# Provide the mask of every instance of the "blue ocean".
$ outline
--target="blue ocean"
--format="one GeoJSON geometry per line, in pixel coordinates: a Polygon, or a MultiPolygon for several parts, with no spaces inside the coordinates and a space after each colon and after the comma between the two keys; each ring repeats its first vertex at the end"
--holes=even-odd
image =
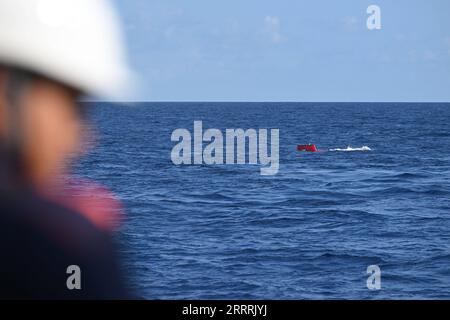
{"type": "Polygon", "coordinates": [[[85,156],[76,169],[77,173],[102,183],[115,192],[125,205],[128,217],[117,236],[124,267],[131,285],[142,298],[150,299],[450,299],[450,109],[450,104],[368,103],[113,103],[90,102],[90,122],[97,126],[98,146],[85,156]],[[280,129],[280,165],[278,175],[261,176],[259,165],[173,165],[170,152],[176,143],[170,140],[174,129],[185,128],[193,132],[194,121],[202,120],[204,130],[215,127],[225,133],[226,128],[280,129]],[[367,268],[376,264],[381,270],[381,290],[369,290],[367,268]],[[309,153],[296,151],[296,145],[312,143],[325,152],[309,153]]]}

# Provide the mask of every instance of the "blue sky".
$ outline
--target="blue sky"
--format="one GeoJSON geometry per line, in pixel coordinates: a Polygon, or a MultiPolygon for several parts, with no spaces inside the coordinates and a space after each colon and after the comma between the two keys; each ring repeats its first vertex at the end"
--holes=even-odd
{"type": "Polygon", "coordinates": [[[370,1],[360,0],[167,0],[114,0],[125,29],[130,62],[140,79],[140,86],[133,100],[168,101],[429,101],[450,101],[450,0],[374,0],[370,1]],[[367,6],[375,4],[381,8],[382,29],[369,31],[366,26],[367,6]]]}

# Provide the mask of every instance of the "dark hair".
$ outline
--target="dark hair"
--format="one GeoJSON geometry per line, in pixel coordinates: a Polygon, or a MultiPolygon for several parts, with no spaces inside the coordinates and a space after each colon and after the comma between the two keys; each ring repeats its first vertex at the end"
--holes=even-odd
{"type": "Polygon", "coordinates": [[[22,92],[26,87],[33,79],[37,77],[37,75],[31,72],[26,71],[22,69],[16,68],[7,68],[7,73],[8,75],[6,81],[6,95],[7,103],[13,107],[17,107],[20,103],[20,96],[22,92]]]}
{"type": "Polygon", "coordinates": [[[2,66],[1,68],[5,70],[7,74],[5,85],[5,106],[8,110],[8,120],[10,123],[8,126],[8,138],[0,142],[0,178],[2,187],[6,187],[11,188],[20,183],[23,177],[24,172],[23,159],[21,155],[22,135],[20,116],[22,107],[21,98],[23,92],[31,82],[38,76],[31,72],[15,67],[2,66]]]}

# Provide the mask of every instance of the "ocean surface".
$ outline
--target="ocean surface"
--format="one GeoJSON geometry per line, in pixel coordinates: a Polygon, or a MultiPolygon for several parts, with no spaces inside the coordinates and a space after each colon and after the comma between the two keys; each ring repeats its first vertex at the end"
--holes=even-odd
{"type": "Polygon", "coordinates": [[[77,167],[77,173],[106,185],[116,193],[127,208],[127,220],[117,235],[124,266],[131,285],[142,297],[149,299],[347,299],[450,299],[450,104],[346,103],[136,103],[118,104],[91,102],[90,120],[98,127],[98,146],[89,153],[77,167]],[[195,120],[203,120],[203,129],[218,128],[224,133],[227,128],[280,129],[280,170],[275,176],[261,176],[259,165],[173,165],[170,155],[175,142],[171,141],[172,130],[185,127],[192,133],[195,120]],[[368,290],[366,282],[368,265],[378,265],[381,270],[381,290],[368,290]],[[313,143],[326,152],[308,153],[295,151],[297,144],[313,143]]]}

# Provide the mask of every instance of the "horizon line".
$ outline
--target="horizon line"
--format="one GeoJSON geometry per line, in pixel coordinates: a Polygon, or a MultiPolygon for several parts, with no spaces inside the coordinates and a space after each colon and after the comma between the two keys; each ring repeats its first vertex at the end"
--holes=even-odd
{"type": "Polygon", "coordinates": [[[90,103],[94,102],[109,103],[343,103],[378,103],[380,104],[397,103],[426,104],[426,103],[439,104],[449,104],[450,101],[298,101],[288,100],[284,101],[282,100],[278,101],[272,100],[267,101],[249,100],[241,100],[243,101],[235,100],[228,101],[212,100],[148,100],[99,100],[95,99],[91,100],[85,100],[81,99],[80,102],[86,102],[90,103]]]}

